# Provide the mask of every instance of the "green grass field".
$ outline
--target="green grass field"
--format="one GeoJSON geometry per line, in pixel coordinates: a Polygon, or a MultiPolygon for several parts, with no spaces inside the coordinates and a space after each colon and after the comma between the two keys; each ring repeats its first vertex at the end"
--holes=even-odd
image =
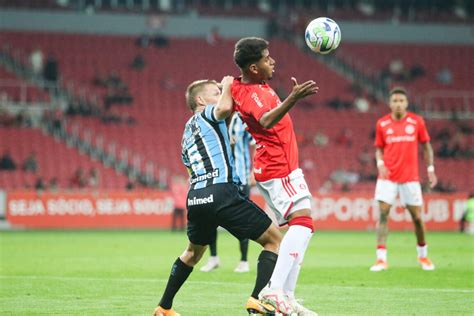
{"type": "MultiPolygon", "coordinates": [[[[0,232],[0,315],[150,315],[158,301],[165,285],[172,262],[182,251],[187,241],[185,234],[157,231],[53,231],[25,232],[0,232]]],[[[474,238],[456,233],[429,233],[430,256],[437,266],[437,271],[424,272],[417,266],[414,237],[413,233],[391,233],[388,242],[390,270],[380,273],[372,273],[367,270],[374,260],[374,233],[334,232],[316,232],[306,256],[296,295],[304,299],[306,305],[322,315],[474,315],[474,238]]],[[[220,233],[218,243],[222,266],[211,273],[203,273],[196,269],[176,297],[174,308],[184,316],[213,315],[247,315],[243,307],[253,287],[255,268],[259,247],[252,245],[250,251],[251,274],[237,274],[232,271],[238,261],[238,243],[230,234],[220,233]]],[[[206,256],[198,268],[207,260],[206,256]]]]}

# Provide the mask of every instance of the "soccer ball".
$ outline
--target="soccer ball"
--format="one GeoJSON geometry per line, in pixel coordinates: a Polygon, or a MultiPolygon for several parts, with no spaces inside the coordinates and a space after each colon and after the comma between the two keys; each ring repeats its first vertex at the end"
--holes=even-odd
{"type": "Polygon", "coordinates": [[[305,38],[307,46],[313,51],[317,53],[323,54],[327,54],[332,51],[336,49],[339,45],[341,40],[341,32],[340,28],[337,23],[333,20],[329,18],[325,17],[321,17],[311,21],[308,25],[305,32],[305,38]]]}

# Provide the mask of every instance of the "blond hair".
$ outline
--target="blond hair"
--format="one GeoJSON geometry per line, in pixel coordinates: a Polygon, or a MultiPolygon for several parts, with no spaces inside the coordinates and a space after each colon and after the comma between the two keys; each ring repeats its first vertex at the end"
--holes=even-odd
{"type": "Polygon", "coordinates": [[[205,79],[203,80],[197,80],[193,82],[187,87],[185,97],[187,106],[194,112],[198,105],[195,99],[198,94],[202,91],[205,86],[209,84],[213,84],[218,85],[216,81],[214,80],[205,79]]]}

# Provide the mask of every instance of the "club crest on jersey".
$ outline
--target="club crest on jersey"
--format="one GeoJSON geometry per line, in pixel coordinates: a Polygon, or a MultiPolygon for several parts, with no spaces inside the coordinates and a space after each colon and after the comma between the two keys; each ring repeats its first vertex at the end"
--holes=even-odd
{"type": "Polygon", "coordinates": [[[408,134],[413,134],[415,131],[415,127],[412,125],[407,125],[405,128],[405,132],[408,134]]]}

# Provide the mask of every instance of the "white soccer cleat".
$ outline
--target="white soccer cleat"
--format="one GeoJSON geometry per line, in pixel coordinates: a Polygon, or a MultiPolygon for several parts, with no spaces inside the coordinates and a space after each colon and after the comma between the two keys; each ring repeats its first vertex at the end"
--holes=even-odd
{"type": "Polygon", "coordinates": [[[220,261],[219,257],[215,256],[210,256],[206,264],[202,267],[200,269],[201,272],[209,272],[219,267],[220,261]]]}
{"type": "Polygon", "coordinates": [[[298,300],[294,298],[292,299],[289,298],[289,301],[293,309],[294,313],[299,316],[317,316],[319,315],[315,312],[310,310],[302,305],[302,300],[298,300]]]}
{"type": "Polygon", "coordinates": [[[249,263],[246,261],[240,261],[238,265],[234,270],[234,272],[241,273],[245,273],[250,271],[249,267],[249,263]]]}
{"type": "Polygon", "coordinates": [[[386,261],[380,259],[379,258],[373,266],[371,266],[370,271],[374,272],[378,272],[383,271],[388,269],[388,265],[386,261]]]}
{"type": "Polygon", "coordinates": [[[419,264],[421,265],[422,269],[426,271],[430,271],[435,270],[435,266],[431,261],[431,260],[426,257],[422,258],[419,257],[418,260],[419,264]]]}
{"type": "MultiPolygon", "coordinates": [[[[267,286],[260,292],[259,296],[260,300],[273,306],[276,310],[278,312],[283,316],[294,316],[298,315],[293,309],[290,303],[286,294],[284,294],[282,289],[271,289],[267,286]]],[[[278,313],[275,314],[278,315],[278,313]]]]}

